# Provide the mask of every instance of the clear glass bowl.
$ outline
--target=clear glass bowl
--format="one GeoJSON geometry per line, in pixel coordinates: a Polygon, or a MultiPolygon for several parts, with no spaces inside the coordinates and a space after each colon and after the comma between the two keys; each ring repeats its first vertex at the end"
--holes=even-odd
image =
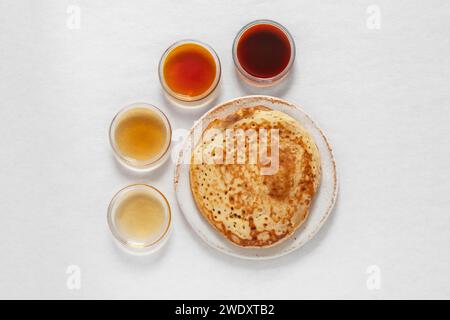
{"type": "Polygon", "coordinates": [[[165,244],[168,238],[171,228],[171,220],[172,222],[171,209],[169,203],[166,197],[156,188],[146,184],[134,184],[126,187],[117,192],[112,199],[109,205],[107,215],[107,220],[109,228],[114,238],[118,244],[128,252],[136,254],[147,254],[155,252],[165,244]],[[121,233],[117,225],[116,216],[119,205],[134,191],[143,191],[160,201],[164,209],[164,224],[161,229],[161,234],[155,234],[150,241],[138,241],[127,238],[124,234],[121,233]]]}
{"type": "Polygon", "coordinates": [[[286,77],[291,69],[295,59],[296,52],[295,43],[292,36],[286,28],[280,24],[272,20],[260,19],[249,23],[242,28],[235,37],[232,50],[233,59],[236,69],[243,80],[247,83],[254,86],[259,87],[267,87],[272,86],[278,83],[286,77]],[[251,28],[256,25],[270,25],[275,27],[282,31],[286,36],[289,42],[291,48],[291,52],[290,59],[287,65],[283,71],[278,74],[274,76],[269,78],[265,78],[257,77],[247,72],[242,66],[238,58],[237,52],[237,48],[240,40],[242,36],[247,30],[251,28]]]}
{"type": "Polygon", "coordinates": [[[127,168],[138,171],[150,171],[156,169],[166,161],[169,155],[169,151],[171,142],[172,131],[170,123],[166,115],[159,108],[147,103],[134,103],[127,106],[122,109],[116,114],[111,123],[109,130],[109,138],[111,146],[118,161],[127,168]],[[160,117],[165,127],[167,140],[160,153],[156,156],[147,160],[138,160],[125,155],[119,149],[115,140],[115,133],[118,125],[123,118],[124,115],[129,111],[136,108],[144,108],[150,110],[160,117]]]}
{"type": "Polygon", "coordinates": [[[212,47],[202,42],[195,40],[188,39],[176,42],[170,46],[163,54],[159,63],[159,79],[166,96],[170,102],[179,107],[189,109],[201,108],[209,104],[216,98],[221,77],[221,65],[219,57],[212,47]],[[208,89],[200,95],[194,97],[177,93],[172,90],[167,84],[164,75],[164,65],[167,57],[172,50],[184,44],[196,44],[206,49],[212,56],[214,60],[216,68],[216,73],[214,81],[208,89]]]}

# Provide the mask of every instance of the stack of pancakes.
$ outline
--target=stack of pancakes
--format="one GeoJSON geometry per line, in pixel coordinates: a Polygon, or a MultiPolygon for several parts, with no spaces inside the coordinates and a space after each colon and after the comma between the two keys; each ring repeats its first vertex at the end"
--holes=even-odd
{"type": "Polygon", "coordinates": [[[294,119],[285,113],[261,106],[248,108],[242,108],[223,119],[212,120],[204,131],[201,140],[196,146],[192,154],[190,170],[190,184],[193,196],[199,210],[212,226],[234,244],[245,247],[267,247],[277,244],[286,239],[298,229],[308,217],[309,209],[320,182],[320,156],[316,145],[310,134],[294,119]],[[226,132],[263,132],[262,128],[268,133],[267,138],[268,159],[261,159],[259,151],[256,161],[252,157],[252,139],[256,139],[258,148],[265,146],[260,135],[247,135],[243,138],[237,134],[227,136],[226,132]],[[245,150],[244,157],[238,158],[239,152],[232,152],[240,142],[244,142],[245,150]],[[270,141],[277,141],[276,151],[270,141]]]}

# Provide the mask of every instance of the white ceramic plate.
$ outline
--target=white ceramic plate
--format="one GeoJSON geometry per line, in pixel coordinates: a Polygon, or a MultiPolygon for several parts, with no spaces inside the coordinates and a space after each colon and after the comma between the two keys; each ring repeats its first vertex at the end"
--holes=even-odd
{"type": "Polygon", "coordinates": [[[330,144],[323,132],[302,109],[284,100],[278,98],[258,95],[238,98],[218,105],[203,115],[195,124],[185,139],[177,161],[174,182],[176,196],[179,206],[185,217],[195,232],[210,246],[226,254],[245,259],[270,259],[279,257],[298,249],[315,235],[325,222],[332,210],[336,199],[338,187],[335,161],[330,144]],[[287,113],[298,121],[313,136],[321,156],[322,175],[319,190],[314,199],[311,207],[309,216],[304,224],[288,239],[277,245],[267,248],[245,248],[239,247],[230,242],[211,226],[198,210],[190,189],[189,172],[189,162],[192,150],[200,138],[198,134],[194,134],[207,126],[209,122],[217,118],[222,118],[234,112],[241,107],[253,107],[259,105],[264,106],[287,113]]]}

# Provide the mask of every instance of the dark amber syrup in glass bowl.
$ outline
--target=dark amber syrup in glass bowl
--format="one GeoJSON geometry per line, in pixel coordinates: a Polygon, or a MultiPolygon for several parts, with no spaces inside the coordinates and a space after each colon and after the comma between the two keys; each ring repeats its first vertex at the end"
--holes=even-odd
{"type": "Polygon", "coordinates": [[[288,65],[292,54],[292,50],[290,42],[285,32],[276,26],[269,24],[256,24],[245,31],[241,36],[237,45],[237,57],[242,68],[251,75],[258,78],[271,78],[276,76],[283,72],[288,65]]]}

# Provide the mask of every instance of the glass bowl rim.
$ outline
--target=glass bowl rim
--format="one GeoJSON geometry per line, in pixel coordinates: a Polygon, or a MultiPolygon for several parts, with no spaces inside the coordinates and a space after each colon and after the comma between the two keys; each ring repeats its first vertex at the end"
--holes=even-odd
{"type": "Polygon", "coordinates": [[[158,189],[148,184],[142,183],[137,183],[125,186],[115,193],[110,202],[108,207],[107,216],[107,220],[109,228],[112,234],[117,241],[126,247],[132,249],[149,249],[155,245],[159,243],[167,236],[172,224],[172,213],[171,208],[169,202],[164,194],[158,189]],[[143,244],[139,246],[134,246],[127,240],[120,235],[113,221],[113,208],[120,196],[134,188],[138,188],[149,189],[159,195],[162,199],[166,206],[167,216],[167,225],[164,230],[159,237],[155,240],[151,242],[143,242],[143,244]]]}
{"type": "Polygon", "coordinates": [[[166,114],[159,108],[151,104],[143,102],[136,102],[131,104],[127,105],[119,110],[115,115],[112,120],[109,127],[109,138],[110,144],[116,156],[122,161],[134,168],[140,169],[144,169],[156,163],[165,157],[170,148],[172,137],[172,128],[169,120],[166,114]],[[154,111],[160,116],[164,123],[169,134],[168,137],[167,145],[164,150],[159,157],[149,160],[137,160],[126,156],[121,153],[116,144],[114,136],[117,121],[119,120],[120,116],[127,112],[136,108],[144,108],[149,110],[154,111]]]}
{"type": "Polygon", "coordinates": [[[180,101],[187,102],[197,102],[202,100],[208,97],[215,91],[219,84],[221,79],[221,62],[219,57],[216,51],[209,45],[201,41],[193,39],[183,39],[173,43],[165,50],[160,59],[158,67],[158,72],[160,83],[164,91],[172,97],[180,101]],[[206,49],[212,56],[215,62],[216,66],[216,75],[212,84],[205,92],[197,96],[190,98],[182,98],[186,96],[178,94],[171,89],[167,84],[165,80],[163,75],[164,63],[169,53],[174,49],[185,44],[195,44],[200,46],[206,49]]]}
{"type": "Polygon", "coordinates": [[[255,82],[269,84],[274,82],[285,77],[292,67],[295,60],[296,53],[296,49],[295,42],[291,34],[286,27],[277,22],[273,20],[267,19],[258,19],[248,23],[241,28],[236,35],[233,42],[232,53],[233,59],[235,66],[240,73],[248,79],[255,82]],[[289,43],[291,47],[291,55],[288,63],[284,69],[278,74],[272,77],[267,78],[259,77],[253,75],[246,71],[242,66],[237,56],[237,50],[238,44],[242,36],[245,32],[251,28],[257,25],[269,25],[274,26],[280,30],[285,34],[288,39],[289,43]]]}

